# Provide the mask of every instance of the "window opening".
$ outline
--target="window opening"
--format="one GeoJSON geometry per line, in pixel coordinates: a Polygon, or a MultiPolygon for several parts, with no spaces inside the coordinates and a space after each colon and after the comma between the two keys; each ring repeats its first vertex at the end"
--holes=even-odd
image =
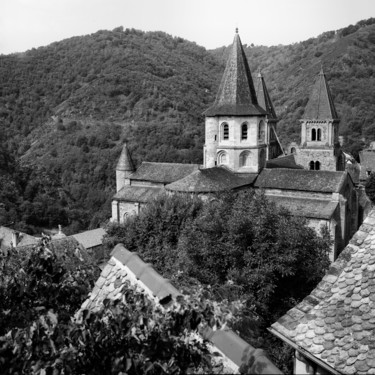
{"type": "Polygon", "coordinates": [[[245,123],[243,124],[242,125],[241,138],[242,140],[247,139],[248,135],[248,125],[245,123]]]}

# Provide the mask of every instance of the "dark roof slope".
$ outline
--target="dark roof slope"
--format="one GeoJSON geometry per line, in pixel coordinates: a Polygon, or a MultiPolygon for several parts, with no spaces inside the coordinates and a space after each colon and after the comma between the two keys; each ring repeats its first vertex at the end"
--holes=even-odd
{"type": "Polygon", "coordinates": [[[200,169],[195,171],[186,177],[173,183],[165,186],[166,190],[173,191],[183,192],[202,193],[215,192],[233,189],[243,186],[252,184],[257,176],[256,174],[246,174],[246,176],[242,177],[234,173],[223,167],[212,167],[214,168],[200,169]]]}
{"type": "Polygon", "coordinates": [[[126,185],[119,191],[114,195],[113,199],[124,201],[145,203],[149,201],[154,198],[164,190],[163,188],[159,188],[146,186],[132,186],[126,185]]]}
{"type": "Polygon", "coordinates": [[[343,184],[347,177],[347,172],[331,171],[313,171],[301,169],[263,169],[260,174],[255,183],[255,187],[260,188],[266,188],[288,190],[311,191],[328,193],[339,192],[343,184]]]}
{"type": "Polygon", "coordinates": [[[267,88],[265,82],[264,78],[260,72],[259,72],[257,77],[256,92],[258,103],[263,109],[265,109],[269,117],[269,118],[277,120],[277,116],[273,105],[267,88]]]}
{"type": "Polygon", "coordinates": [[[240,38],[237,32],[236,32],[230,54],[214,104],[205,113],[206,116],[228,115],[262,115],[267,112],[259,106],[258,103],[250,70],[247,59],[242,46],[240,38]]]}
{"type": "Polygon", "coordinates": [[[333,372],[336,371],[345,374],[364,374],[375,373],[375,224],[375,210],[372,210],[350,242],[311,294],[272,325],[271,331],[276,335],[296,348],[313,361],[333,372]]]}
{"type": "MultiPolygon", "coordinates": [[[[81,310],[90,309],[94,311],[101,310],[104,299],[119,299],[124,291],[125,287],[131,284],[140,287],[146,297],[155,299],[159,303],[167,297],[171,297],[168,306],[172,305],[177,299],[182,297],[179,291],[173,286],[169,280],[163,278],[150,264],[144,263],[137,253],[128,251],[122,244],[118,244],[113,250],[111,254],[112,258],[107,263],[88,298],[82,305],[81,310]]],[[[204,339],[211,341],[217,359],[222,357],[221,353],[237,367],[241,367],[241,373],[258,374],[281,374],[280,370],[271,362],[266,354],[263,350],[254,348],[232,331],[227,329],[213,331],[210,327],[207,326],[199,332],[204,339]]]]}
{"type": "Polygon", "coordinates": [[[284,207],[290,211],[292,215],[297,216],[309,218],[322,219],[331,219],[339,203],[325,200],[315,199],[309,199],[286,196],[271,195],[267,195],[267,199],[275,203],[276,205],[284,207]]]}
{"type": "Polygon", "coordinates": [[[314,85],[308,102],[306,106],[304,115],[304,119],[318,119],[322,120],[331,119],[339,119],[334,105],[333,99],[323,70],[322,68],[314,85]]]}
{"type": "Polygon", "coordinates": [[[281,156],[277,158],[268,160],[266,163],[266,168],[269,169],[277,168],[298,169],[303,169],[303,167],[302,166],[297,164],[295,159],[295,155],[293,154],[289,154],[291,155],[281,156]]]}
{"type": "Polygon", "coordinates": [[[169,163],[147,162],[142,162],[142,163],[136,171],[136,172],[131,175],[130,180],[142,180],[154,182],[165,183],[165,184],[173,182],[182,178],[188,175],[199,168],[199,164],[191,164],[169,163]]]}

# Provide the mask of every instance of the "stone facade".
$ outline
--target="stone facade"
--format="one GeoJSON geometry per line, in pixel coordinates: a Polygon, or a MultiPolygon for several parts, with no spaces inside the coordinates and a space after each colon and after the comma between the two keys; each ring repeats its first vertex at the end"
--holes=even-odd
{"type": "Polygon", "coordinates": [[[204,168],[210,168],[219,165],[225,165],[234,171],[242,173],[258,173],[265,165],[266,159],[269,155],[268,149],[270,134],[270,130],[267,119],[263,116],[220,116],[216,117],[206,117],[204,156],[204,168]],[[229,130],[226,132],[225,127],[229,130]]]}

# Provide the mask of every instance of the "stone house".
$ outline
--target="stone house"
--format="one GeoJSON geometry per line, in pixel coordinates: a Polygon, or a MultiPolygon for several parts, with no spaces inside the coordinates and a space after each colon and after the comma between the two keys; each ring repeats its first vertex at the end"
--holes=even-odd
{"type": "Polygon", "coordinates": [[[319,232],[322,225],[327,227],[333,237],[334,243],[331,259],[334,260],[347,243],[358,226],[358,199],[351,176],[345,170],[345,161],[338,140],[338,132],[339,120],[325,74],[321,70],[314,83],[304,116],[301,120],[301,145],[293,148],[291,155],[285,156],[277,135],[277,117],[262,74],[258,73],[254,84],[248,61],[242,46],[237,30],[216,98],[212,106],[205,111],[205,142],[203,150],[203,165],[143,162],[138,169],[134,168],[129,152],[125,144],[116,169],[116,179],[117,191],[112,201],[112,221],[123,223],[128,215],[139,213],[142,207],[161,192],[195,194],[203,197],[218,191],[233,189],[255,188],[264,189],[267,196],[277,204],[286,206],[293,215],[306,217],[312,226],[319,232]]]}
{"type": "Polygon", "coordinates": [[[317,286],[303,301],[289,311],[270,327],[269,331],[295,349],[294,374],[375,374],[375,221],[375,210],[373,209],[364,221],[360,228],[317,286]]]}

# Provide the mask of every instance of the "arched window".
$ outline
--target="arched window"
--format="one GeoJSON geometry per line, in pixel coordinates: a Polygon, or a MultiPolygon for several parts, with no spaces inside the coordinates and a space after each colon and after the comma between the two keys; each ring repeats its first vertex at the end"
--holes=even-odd
{"type": "Polygon", "coordinates": [[[249,151],[245,151],[241,153],[239,157],[239,166],[242,167],[246,167],[250,166],[251,159],[251,155],[249,151]]]}
{"type": "Polygon", "coordinates": [[[247,123],[243,123],[241,127],[241,139],[244,140],[248,138],[248,127],[247,123]]]}
{"type": "Polygon", "coordinates": [[[294,147],[292,147],[290,151],[292,153],[290,154],[295,154],[296,152],[296,148],[294,147]]]}
{"type": "Polygon", "coordinates": [[[314,127],[311,131],[311,139],[312,141],[316,141],[316,130],[314,127]]]}
{"type": "Polygon", "coordinates": [[[218,154],[218,164],[220,165],[224,165],[228,164],[228,157],[227,153],[223,151],[218,154]]]}
{"type": "Polygon", "coordinates": [[[310,161],[309,166],[310,170],[315,170],[315,162],[314,161],[310,161]]]}
{"type": "Polygon", "coordinates": [[[258,140],[261,142],[265,142],[265,125],[264,121],[260,121],[258,128],[258,140]]]}
{"type": "Polygon", "coordinates": [[[320,170],[320,163],[321,162],[317,161],[315,163],[315,170],[320,170]]]}
{"type": "Polygon", "coordinates": [[[123,219],[124,224],[127,220],[128,218],[128,216],[129,216],[127,212],[125,214],[124,212],[123,219]]]}
{"type": "Polygon", "coordinates": [[[321,128],[317,129],[317,141],[321,141],[321,129],[319,129],[321,128]]]}
{"type": "Polygon", "coordinates": [[[228,140],[229,138],[229,125],[227,123],[223,123],[222,126],[222,139],[224,140],[228,140]]]}

